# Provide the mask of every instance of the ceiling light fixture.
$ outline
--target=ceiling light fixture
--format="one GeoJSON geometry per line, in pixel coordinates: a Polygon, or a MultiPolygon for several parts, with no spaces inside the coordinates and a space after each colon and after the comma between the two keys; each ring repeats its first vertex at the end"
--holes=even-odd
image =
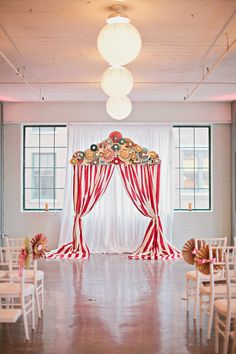
{"type": "Polygon", "coordinates": [[[103,27],[98,36],[97,43],[97,47],[100,54],[111,66],[103,73],[101,80],[101,85],[104,92],[109,96],[110,96],[106,104],[106,108],[107,112],[112,118],[120,120],[128,117],[132,110],[132,104],[130,100],[127,96],[131,91],[133,87],[133,77],[130,71],[123,66],[134,60],[140,52],[142,43],[140,35],[137,29],[132,25],[131,25],[128,17],[124,12],[124,8],[116,5],[112,7],[113,12],[107,19],[107,24],[103,27]]]}

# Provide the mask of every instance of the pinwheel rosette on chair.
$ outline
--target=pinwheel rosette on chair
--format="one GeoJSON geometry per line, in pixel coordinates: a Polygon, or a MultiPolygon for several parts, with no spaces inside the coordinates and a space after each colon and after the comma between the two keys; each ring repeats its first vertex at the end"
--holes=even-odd
{"type": "Polygon", "coordinates": [[[19,276],[22,276],[23,270],[23,268],[29,269],[32,258],[32,250],[30,244],[29,238],[25,238],[24,241],[24,246],[21,250],[18,258],[19,272],[19,276]]]}
{"type": "Polygon", "coordinates": [[[46,236],[41,233],[36,235],[31,239],[31,243],[33,258],[35,260],[44,257],[46,253],[47,249],[48,240],[46,236]]]}

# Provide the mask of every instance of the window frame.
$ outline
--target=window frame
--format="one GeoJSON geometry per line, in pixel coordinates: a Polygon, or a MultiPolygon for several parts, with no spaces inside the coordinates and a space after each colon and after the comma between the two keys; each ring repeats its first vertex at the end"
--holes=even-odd
{"type": "MultiPolygon", "coordinates": [[[[189,125],[191,124],[183,125],[179,125],[175,124],[174,126],[173,124],[173,128],[207,128],[208,130],[208,143],[209,141],[208,148],[209,169],[209,189],[208,187],[209,193],[209,208],[196,208],[192,207],[191,211],[196,212],[208,212],[212,211],[212,140],[211,125],[189,125]]],[[[190,210],[187,208],[174,208],[175,213],[176,212],[189,212],[190,210]]],[[[195,190],[199,188],[195,188],[195,183],[196,181],[194,179],[194,186],[193,188],[189,188],[187,189],[192,189],[194,192],[194,204],[195,202],[195,190]]],[[[194,155],[195,157],[195,152],[196,148],[195,143],[195,133],[194,136],[194,143],[193,147],[194,155]]],[[[179,165],[177,169],[174,165],[174,169],[176,172],[176,170],[180,171],[181,169],[179,165]]],[[[179,136],[179,145],[178,147],[180,151],[180,134],[179,136]]],[[[183,188],[178,188],[180,194],[183,188]]],[[[197,170],[195,167],[195,163],[193,169],[193,171],[197,170]]],[[[176,193],[176,186],[174,189],[176,193]]],[[[176,148],[174,145],[174,149],[176,148]]],[[[179,180],[180,182],[180,177],[179,180]]]]}
{"type": "MultiPolygon", "coordinates": [[[[55,128],[61,128],[59,127],[67,128],[67,124],[25,124],[21,126],[23,131],[22,137],[23,141],[22,142],[22,155],[23,153],[22,160],[23,161],[22,168],[23,170],[21,176],[22,174],[22,189],[23,187],[22,194],[23,198],[22,203],[22,211],[25,212],[43,212],[46,210],[43,208],[26,208],[25,197],[25,193],[26,189],[33,189],[31,188],[26,188],[26,178],[25,174],[26,170],[25,158],[25,154],[27,147],[25,146],[26,140],[26,129],[29,128],[54,128],[54,136],[53,153],[55,157],[55,149],[58,148],[68,148],[68,145],[66,146],[55,147],[55,128]]],[[[64,188],[55,188],[55,175],[56,177],[55,170],[57,169],[66,169],[66,165],[65,167],[59,167],[57,168],[55,165],[56,160],[54,157],[54,164],[52,170],[53,168],[54,174],[54,188],[49,188],[53,190],[53,201],[55,207],[56,193],[56,189],[64,190],[64,188]]],[[[51,208],[47,211],[50,212],[58,212],[62,211],[62,208],[51,208]]],[[[39,135],[39,149],[40,147],[40,133],[39,135]]],[[[40,206],[40,195],[38,201],[40,206]]],[[[40,164],[39,167],[40,169],[40,164]]]]}

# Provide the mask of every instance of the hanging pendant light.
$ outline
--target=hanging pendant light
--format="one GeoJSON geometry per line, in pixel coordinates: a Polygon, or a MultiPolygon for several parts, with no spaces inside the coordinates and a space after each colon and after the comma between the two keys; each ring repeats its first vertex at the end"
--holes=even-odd
{"type": "Polygon", "coordinates": [[[129,23],[130,22],[127,16],[123,12],[123,8],[120,6],[114,6],[115,13],[110,16],[107,20],[107,24],[103,27],[99,34],[97,41],[97,47],[100,54],[110,65],[125,65],[129,63],[135,59],[139,53],[141,49],[141,44],[142,44],[140,35],[138,31],[134,26],[129,23]]]}
{"type": "Polygon", "coordinates": [[[107,69],[103,74],[101,80],[101,86],[104,92],[109,96],[125,96],[130,93],[133,87],[133,77],[130,71],[124,67],[120,66],[118,67],[114,67],[112,66],[107,69]]]}
{"type": "Polygon", "coordinates": [[[108,114],[113,118],[119,120],[126,119],[124,118],[128,117],[131,112],[132,108],[132,104],[130,100],[127,96],[113,96],[109,98],[106,104],[106,109],[108,114]]]}

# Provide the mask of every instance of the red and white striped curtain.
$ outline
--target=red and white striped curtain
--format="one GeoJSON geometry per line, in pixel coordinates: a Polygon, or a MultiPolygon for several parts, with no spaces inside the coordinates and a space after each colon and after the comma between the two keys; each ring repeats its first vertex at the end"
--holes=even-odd
{"type": "Polygon", "coordinates": [[[114,171],[114,165],[78,165],[80,164],[74,166],[73,187],[73,197],[75,216],[74,215],[73,237],[73,241],[62,246],[57,250],[49,254],[46,258],[66,258],[87,259],[90,253],[88,247],[84,241],[82,230],[82,217],[88,214],[105,192],[114,171]]]}
{"type": "Polygon", "coordinates": [[[167,241],[163,235],[161,221],[158,211],[159,198],[160,182],[160,165],[125,165],[121,164],[119,167],[123,182],[130,197],[137,209],[145,216],[151,218],[151,220],[146,231],[142,244],[129,258],[134,259],[162,259],[177,258],[180,256],[180,252],[167,241]]]}

